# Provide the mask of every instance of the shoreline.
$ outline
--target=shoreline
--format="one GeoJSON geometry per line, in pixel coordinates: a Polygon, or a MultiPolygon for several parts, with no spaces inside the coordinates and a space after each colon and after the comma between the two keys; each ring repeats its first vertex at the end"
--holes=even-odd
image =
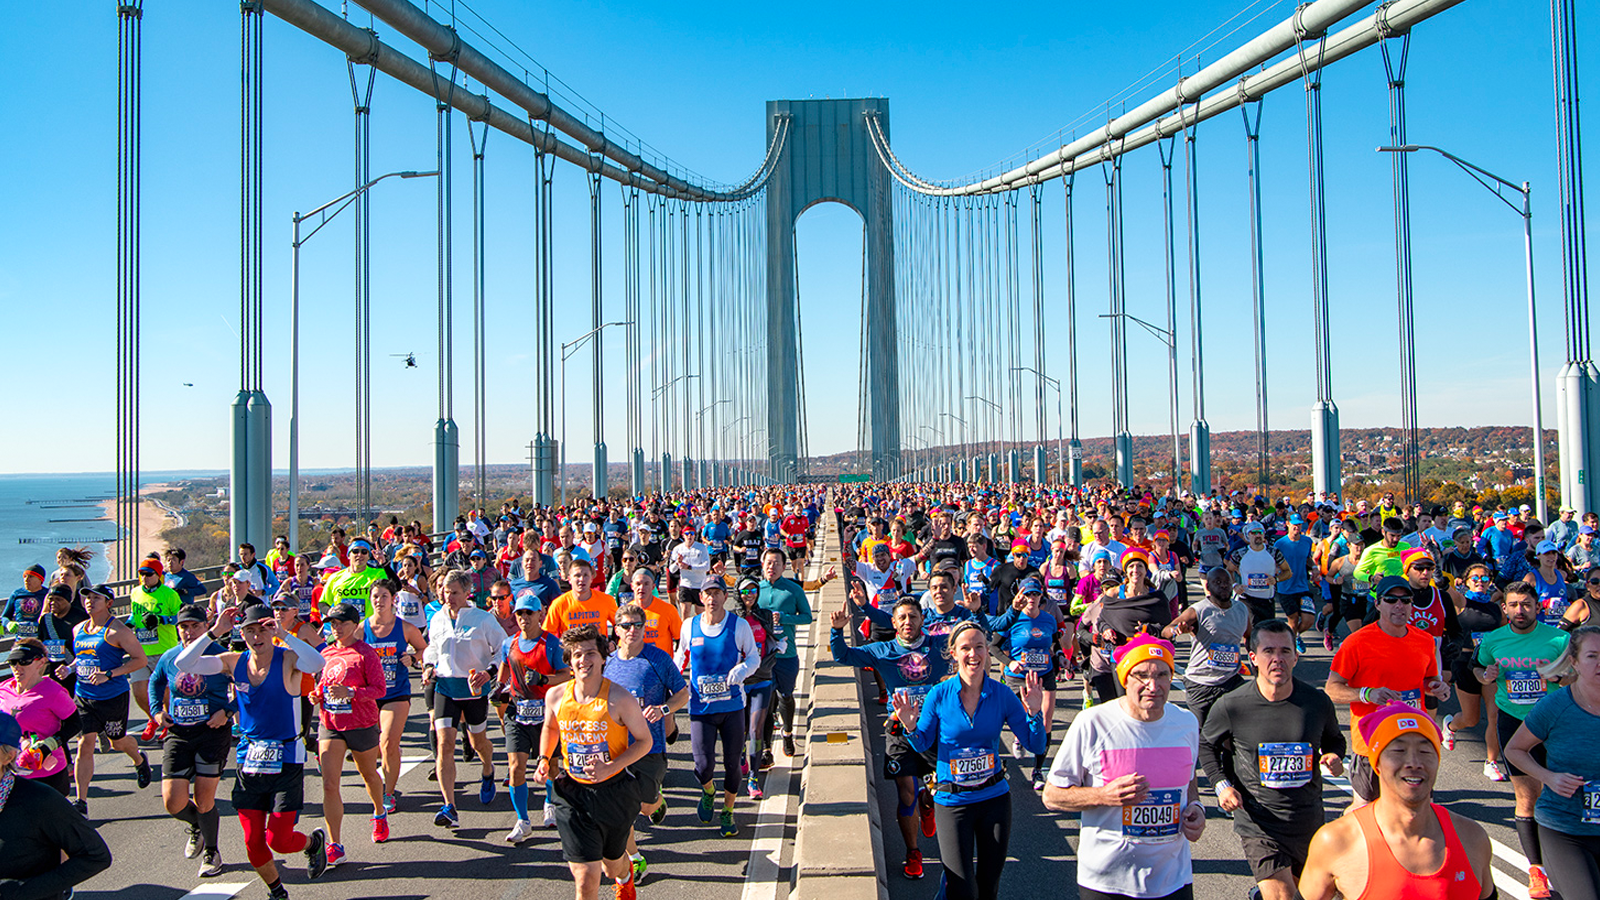
{"type": "MultiPolygon", "coordinates": [[[[162,506],[147,496],[152,493],[166,490],[171,486],[165,482],[141,486],[138,514],[139,532],[135,546],[134,558],[125,568],[123,560],[117,558],[115,541],[101,545],[109,568],[107,582],[132,577],[133,563],[152,552],[158,553],[166,549],[169,544],[159,535],[174,519],[162,506]],[[121,576],[119,572],[129,572],[128,576],[121,576]]],[[[105,519],[113,522],[117,520],[115,498],[100,503],[105,519]]]]}

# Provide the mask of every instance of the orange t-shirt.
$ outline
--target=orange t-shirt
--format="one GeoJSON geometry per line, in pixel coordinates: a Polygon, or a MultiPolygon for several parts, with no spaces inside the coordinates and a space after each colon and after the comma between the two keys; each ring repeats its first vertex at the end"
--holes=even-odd
{"type": "MultiPolygon", "coordinates": [[[[1409,624],[1404,637],[1393,637],[1383,631],[1376,622],[1357,630],[1342,643],[1331,664],[1331,670],[1339,674],[1354,688],[1387,688],[1406,695],[1405,702],[1419,709],[1423,708],[1422,696],[1427,679],[1438,677],[1436,650],[1433,636],[1409,624]]],[[[1357,701],[1351,704],[1351,737],[1355,754],[1365,755],[1368,749],[1359,727],[1360,720],[1378,708],[1376,704],[1357,701]]]]}
{"type": "Polygon", "coordinates": [[[592,623],[604,634],[608,634],[614,621],[617,605],[613,597],[600,591],[592,591],[587,600],[580,602],[572,592],[568,591],[552,602],[546,614],[543,626],[545,630],[559,637],[569,628],[592,623]]]}
{"type": "Polygon", "coordinates": [[[657,596],[652,601],[648,607],[641,606],[645,616],[645,642],[655,645],[669,656],[674,654],[682,629],[682,620],[681,615],[674,605],[657,596]]]}

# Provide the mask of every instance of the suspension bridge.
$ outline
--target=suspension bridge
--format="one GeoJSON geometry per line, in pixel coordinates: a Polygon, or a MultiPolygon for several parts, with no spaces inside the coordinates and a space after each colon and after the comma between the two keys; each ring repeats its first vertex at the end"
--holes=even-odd
{"type": "MultiPolygon", "coordinates": [[[[797,480],[810,470],[794,220],[817,202],[844,203],[865,223],[858,445],[874,479],[1081,481],[1083,409],[1079,388],[1080,280],[1105,278],[1110,300],[1092,342],[1112,372],[1109,402],[1117,479],[1132,483],[1128,333],[1143,329],[1165,345],[1173,475],[1197,493],[1212,489],[1206,394],[1205,224],[1197,143],[1243,138],[1249,150],[1257,465],[1266,474],[1269,372],[1264,320],[1283,311],[1266,293],[1260,172],[1261,104],[1273,92],[1295,93],[1304,107],[1313,337],[1312,470],[1317,492],[1341,487],[1339,409],[1333,377],[1321,73],[1360,53],[1380,54],[1388,81],[1394,215],[1396,325],[1402,346],[1397,392],[1408,493],[1419,485],[1409,174],[1412,155],[1437,149],[1409,143],[1405,83],[1410,39],[1462,0],[1316,0],[1200,68],[1011,169],[970,181],[943,181],[921,174],[893,148],[889,99],[773,100],[765,109],[766,151],[740,183],[714,183],[565,107],[531,76],[476,44],[481,35],[406,0],[360,0],[376,28],[311,0],[249,0],[241,4],[239,388],[231,413],[234,540],[270,542],[273,406],[264,389],[267,360],[290,360],[289,476],[298,485],[300,410],[299,248],[345,210],[356,235],[349,339],[355,362],[353,441],[361,509],[372,506],[371,188],[388,177],[431,179],[437,198],[436,412],[433,467],[435,528],[453,521],[462,496],[481,496],[490,398],[486,342],[495,322],[485,290],[485,201],[491,131],[532,147],[534,277],[524,298],[534,315],[529,447],[535,502],[563,502],[565,463],[592,464],[591,491],[606,494],[610,462],[624,461],[628,491],[797,480]],[[353,111],[353,188],[341,198],[294,218],[294,300],[287,337],[266,324],[265,271],[263,22],[271,17],[318,39],[345,62],[353,111]],[[1123,199],[1126,168],[1159,163],[1163,180],[1165,317],[1151,322],[1128,311],[1123,199]],[[424,94],[436,107],[432,171],[372,172],[371,95],[379,77],[424,94]],[[590,330],[561,342],[553,326],[555,297],[553,233],[583,227],[589,232],[590,330]],[[455,409],[457,252],[454,217],[471,217],[472,434],[462,436],[455,409]],[[588,384],[591,447],[565,442],[567,361],[588,384]],[[583,179],[589,198],[586,223],[557,218],[552,186],[556,177],[583,179]],[[1105,215],[1105,265],[1087,265],[1074,225],[1105,215]],[[606,435],[606,403],[622,404],[624,434],[606,435]],[[1046,287],[1045,262],[1065,259],[1065,283],[1046,287]],[[471,172],[456,172],[454,147],[466,132],[471,172]],[[1061,205],[1065,231],[1045,227],[1044,205],[1061,205]],[[459,484],[463,442],[471,455],[471,485],[459,484]],[[608,364],[607,336],[623,343],[620,366],[608,364]],[[423,50],[422,59],[395,48],[395,36],[423,50]],[[605,275],[621,256],[621,284],[605,275]],[[1065,357],[1054,378],[1046,355],[1065,357]],[[1058,429],[1047,427],[1054,392],[1058,429]]],[[[1570,2],[1552,4],[1556,154],[1561,179],[1549,204],[1561,217],[1561,287],[1566,363],[1556,381],[1562,498],[1582,511],[1600,506],[1589,472],[1600,416],[1589,342],[1574,21],[1570,2]]],[[[120,6],[118,286],[118,432],[119,510],[133,518],[139,465],[141,96],[143,2],[120,6]]],[[[1531,222],[1530,189],[1444,153],[1531,222]]],[[[1537,355],[1530,239],[1527,312],[1537,355]]],[[[298,515],[298,490],[291,488],[289,518],[298,515]]]]}

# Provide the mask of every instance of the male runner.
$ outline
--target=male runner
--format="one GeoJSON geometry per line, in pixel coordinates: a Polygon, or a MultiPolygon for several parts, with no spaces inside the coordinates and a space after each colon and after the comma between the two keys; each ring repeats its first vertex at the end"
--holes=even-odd
{"type": "MultiPolygon", "coordinates": [[[[506,638],[501,648],[497,693],[507,698],[513,706],[511,718],[504,726],[510,772],[510,794],[517,821],[505,841],[516,845],[528,840],[534,833],[529,812],[529,791],[526,782],[528,758],[538,751],[545,717],[545,699],[550,686],[560,684],[572,677],[564,662],[558,639],[541,629],[544,610],[536,596],[528,595],[517,599],[513,608],[518,632],[506,638]]],[[[544,809],[544,826],[554,825],[554,811],[547,799],[544,809]]]]}
{"type": "Polygon", "coordinates": [[[773,640],[785,642],[772,669],[779,700],[777,706],[781,718],[784,753],[791,758],[797,754],[793,733],[793,723],[795,706],[793,696],[799,671],[797,641],[786,638],[797,626],[809,625],[815,619],[805,592],[817,589],[837,577],[837,570],[830,565],[819,581],[806,583],[783,577],[785,558],[783,551],[769,548],[762,555],[762,576],[758,606],[773,615],[773,627],[768,631],[773,640]]]}
{"type": "Polygon", "coordinates": [[[363,537],[351,541],[348,548],[349,562],[347,566],[327,579],[319,600],[320,607],[327,608],[344,601],[363,607],[365,616],[371,616],[374,612],[370,599],[371,583],[388,577],[384,569],[368,565],[373,553],[373,545],[363,537]]]}
{"type": "Polygon", "coordinates": [[[1226,564],[1235,581],[1235,589],[1245,600],[1250,609],[1253,621],[1259,622],[1276,617],[1277,584],[1291,580],[1293,573],[1280,551],[1267,545],[1264,525],[1253,521],[1245,524],[1241,530],[1248,543],[1227,557],[1226,564]]]}
{"type": "Polygon", "coordinates": [[[464,722],[471,743],[483,765],[478,799],[487,807],[496,793],[493,763],[493,748],[486,734],[488,701],[483,689],[493,679],[497,657],[506,633],[493,614],[473,606],[468,577],[458,569],[445,576],[442,588],[444,606],[430,618],[422,681],[434,685],[431,717],[435,740],[437,779],[443,803],[433,822],[440,827],[457,828],[460,819],[455,806],[455,746],[458,720],[464,722]]]}
{"type": "Polygon", "coordinates": [[[1222,697],[1203,720],[1199,759],[1216,791],[1219,808],[1234,813],[1234,826],[1263,900],[1295,900],[1295,884],[1304,867],[1313,835],[1324,821],[1321,776],[1318,763],[1331,774],[1342,775],[1345,742],[1332,701],[1319,689],[1293,676],[1298,657],[1291,628],[1283,621],[1269,620],[1253,627],[1248,640],[1249,655],[1257,673],[1254,681],[1222,697]]]}
{"type": "MultiPolygon", "coordinates": [[[[138,582],[129,592],[130,613],[127,620],[145,652],[147,659],[153,662],[179,643],[174,619],[183,603],[177,592],[163,584],[164,570],[161,561],[153,555],[142,560],[137,568],[138,582]]],[[[130,674],[131,692],[136,703],[148,719],[139,740],[148,742],[155,738],[158,726],[151,713],[148,685],[150,671],[148,667],[130,674]]]]}
{"type": "Polygon", "coordinates": [[[569,628],[591,623],[603,633],[611,628],[617,605],[615,599],[607,594],[593,589],[593,564],[584,558],[575,556],[570,565],[570,590],[557,597],[547,609],[544,624],[545,629],[558,637],[569,628]]]}
{"type": "MultiPolygon", "coordinates": [[[[298,696],[301,673],[313,675],[320,671],[324,661],[316,649],[284,629],[267,606],[257,603],[244,607],[241,631],[247,651],[208,655],[209,642],[198,639],[186,645],[175,660],[177,672],[201,676],[227,674],[231,679],[238,706],[241,736],[237,756],[237,771],[231,801],[242,825],[249,861],[268,888],[271,900],[284,900],[289,896],[280,878],[273,853],[305,852],[309,879],[319,879],[326,870],[326,833],[318,827],[308,836],[294,830],[303,802],[304,747],[300,739],[300,709],[298,696]]],[[[237,609],[231,607],[220,614],[218,623],[231,630],[237,609]]]]}
{"type": "Polygon", "coordinates": [[[175,626],[182,643],[166,651],[156,664],[148,685],[148,701],[154,718],[166,732],[162,772],[162,795],[167,813],[187,825],[189,834],[184,856],[190,859],[203,856],[199,876],[212,877],[223,872],[218,843],[219,813],[215,806],[215,796],[231,745],[230,724],[236,705],[229,695],[230,677],[223,672],[205,676],[178,673],[176,661],[184,646],[197,641],[204,642],[206,655],[219,655],[226,649],[211,638],[205,610],[191,605],[178,610],[175,626]]]}
{"type": "Polygon", "coordinates": [[[1431,801],[1440,759],[1440,740],[1432,719],[1419,709],[1392,702],[1364,716],[1360,730],[1370,769],[1376,772],[1381,789],[1373,802],[1322,827],[1313,838],[1298,889],[1304,900],[1332,900],[1336,895],[1348,898],[1437,898],[1441,900],[1491,900],[1498,896],[1491,870],[1491,842],[1480,825],[1431,801]]]}
{"type": "Polygon", "coordinates": [[[617,880],[617,900],[635,900],[634,868],[626,857],[627,839],[640,808],[635,776],[628,770],[653,748],[651,731],[637,700],[602,675],[609,643],[594,624],[586,623],[567,630],[560,639],[574,677],[548,693],[539,764],[531,777],[535,787],[553,782],[556,826],[561,838],[563,856],[575,881],[575,900],[597,900],[603,870],[617,880]]]}

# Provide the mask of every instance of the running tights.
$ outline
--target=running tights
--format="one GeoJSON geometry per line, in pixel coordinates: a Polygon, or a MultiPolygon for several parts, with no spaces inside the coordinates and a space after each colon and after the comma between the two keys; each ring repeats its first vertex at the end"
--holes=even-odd
{"type": "Polygon", "coordinates": [[[935,805],[934,809],[940,857],[943,868],[942,896],[949,900],[993,900],[999,896],[998,887],[1007,852],[1011,827],[1011,796],[1009,792],[977,803],[958,806],[935,805]]]}
{"type": "Polygon", "coordinates": [[[1585,836],[1571,835],[1538,825],[1543,861],[1543,865],[1552,887],[1565,900],[1597,900],[1600,896],[1600,836],[1585,836]]]}
{"type": "Polygon", "coordinates": [[[307,836],[294,830],[299,813],[291,812],[270,814],[261,810],[238,810],[238,816],[243,828],[248,859],[253,867],[259,868],[273,861],[274,852],[285,855],[303,851],[309,842],[307,836]]]}
{"type": "Polygon", "coordinates": [[[752,774],[759,771],[761,753],[765,745],[764,735],[771,735],[768,726],[774,690],[772,683],[767,683],[765,686],[747,689],[747,703],[745,723],[745,729],[747,737],[747,756],[752,774]]]}
{"type": "Polygon", "coordinates": [[[740,784],[740,760],[744,747],[744,708],[727,712],[691,715],[690,720],[693,757],[693,772],[697,783],[704,785],[711,782],[716,765],[716,751],[719,738],[722,745],[723,787],[725,791],[736,792],[740,784]]]}

